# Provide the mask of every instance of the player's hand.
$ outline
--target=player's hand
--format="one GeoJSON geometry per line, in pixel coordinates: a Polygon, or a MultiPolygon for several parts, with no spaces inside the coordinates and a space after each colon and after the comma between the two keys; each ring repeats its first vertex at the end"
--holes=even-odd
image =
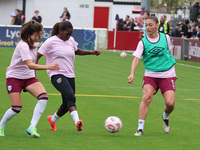
{"type": "Polygon", "coordinates": [[[133,79],[134,77],[135,76],[131,75],[127,78],[128,82],[128,83],[132,84],[133,83],[133,79]]]}
{"type": "Polygon", "coordinates": [[[54,63],[50,65],[49,66],[49,70],[60,70],[62,68],[60,68],[58,63],[54,63]]]}
{"type": "Polygon", "coordinates": [[[175,81],[180,78],[176,76],[175,79],[175,81]]]}
{"type": "Polygon", "coordinates": [[[97,56],[101,54],[101,50],[96,50],[92,51],[92,54],[97,56]]]}

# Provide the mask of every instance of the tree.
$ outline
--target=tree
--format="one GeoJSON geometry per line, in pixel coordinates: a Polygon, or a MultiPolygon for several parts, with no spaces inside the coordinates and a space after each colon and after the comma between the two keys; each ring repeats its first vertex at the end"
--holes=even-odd
{"type": "Polygon", "coordinates": [[[182,9],[185,4],[189,6],[191,6],[194,1],[197,1],[195,0],[151,0],[151,6],[152,8],[156,8],[159,12],[160,11],[164,8],[166,9],[167,13],[170,13],[170,15],[173,10],[176,14],[178,9],[182,9]]]}

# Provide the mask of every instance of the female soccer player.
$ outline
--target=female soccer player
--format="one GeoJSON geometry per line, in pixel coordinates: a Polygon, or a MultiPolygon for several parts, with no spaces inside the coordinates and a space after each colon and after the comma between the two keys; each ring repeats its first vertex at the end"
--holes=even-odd
{"type": "Polygon", "coordinates": [[[63,102],[53,116],[49,115],[48,118],[49,123],[50,121],[50,126],[51,130],[57,130],[55,122],[67,112],[69,111],[74,121],[78,131],[82,131],[83,120],[79,120],[78,111],[77,113],[75,102],[76,102],[75,93],[75,83],[74,64],[75,54],[78,55],[98,55],[102,52],[100,50],[88,51],[87,51],[77,48],[77,44],[75,40],[71,36],[73,31],[73,27],[71,23],[68,21],[63,21],[65,22],[56,23],[53,28],[52,31],[52,36],[44,42],[40,49],[39,49],[37,57],[37,61],[39,60],[41,56],[46,55],[46,63],[47,65],[54,62],[58,62],[61,68],[61,70],[57,71],[53,71],[49,70],[47,71],[53,85],[57,90],[61,93],[63,102]]]}
{"type": "Polygon", "coordinates": [[[168,35],[158,32],[158,28],[159,26],[157,18],[153,16],[149,16],[146,21],[146,30],[149,36],[146,36],[139,42],[136,50],[133,55],[134,58],[132,64],[130,76],[127,79],[128,83],[132,84],[134,76],[135,71],[141,57],[143,54],[143,61],[145,68],[145,75],[143,79],[143,95],[141,103],[139,107],[139,114],[138,127],[137,132],[133,135],[137,136],[141,136],[143,134],[143,130],[146,117],[147,117],[149,105],[152,100],[154,94],[160,89],[165,100],[165,106],[163,116],[162,115],[164,124],[163,127],[165,132],[168,133],[170,130],[169,118],[169,114],[173,111],[175,104],[175,82],[176,76],[175,69],[174,65],[176,62],[172,55],[170,55],[171,45],[170,38],[168,35]]]}
{"type": "Polygon", "coordinates": [[[11,108],[7,110],[2,119],[0,123],[0,136],[5,136],[4,132],[6,124],[9,120],[20,112],[22,108],[21,91],[22,89],[27,91],[31,94],[38,99],[38,101],[35,107],[30,125],[26,132],[30,135],[36,138],[41,136],[37,132],[36,126],[46,106],[48,98],[47,94],[45,89],[38,79],[36,78],[34,70],[56,70],[60,69],[58,63],[54,63],[49,65],[39,65],[34,63],[36,59],[37,55],[37,47],[36,43],[39,41],[43,34],[43,28],[41,24],[35,21],[29,21],[22,26],[20,35],[21,39],[15,49],[10,65],[7,69],[6,76],[6,85],[10,100],[11,104],[11,108]]]}

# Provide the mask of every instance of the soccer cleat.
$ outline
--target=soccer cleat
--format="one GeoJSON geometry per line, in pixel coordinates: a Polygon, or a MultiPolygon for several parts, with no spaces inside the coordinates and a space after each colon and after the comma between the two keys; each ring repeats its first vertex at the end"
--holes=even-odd
{"type": "Polygon", "coordinates": [[[83,122],[84,121],[80,120],[76,123],[77,131],[82,131],[83,130],[82,125],[83,127],[83,122]]]}
{"type": "Polygon", "coordinates": [[[1,127],[0,128],[0,136],[5,136],[4,132],[5,128],[1,127]]]}
{"type": "Polygon", "coordinates": [[[37,133],[37,129],[34,127],[29,127],[26,131],[26,133],[30,135],[35,138],[37,138],[41,136],[37,133]]]}
{"type": "Polygon", "coordinates": [[[171,130],[170,129],[169,119],[163,119],[163,128],[165,133],[167,133],[171,130]]]}
{"type": "Polygon", "coordinates": [[[52,120],[52,116],[50,114],[47,118],[50,124],[51,131],[52,129],[53,131],[57,130],[56,126],[56,122],[53,122],[52,120]]]}
{"type": "Polygon", "coordinates": [[[138,129],[140,130],[136,130],[138,131],[133,135],[137,136],[141,136],[143,134],[143,130],[142,129],[138,129]]]}

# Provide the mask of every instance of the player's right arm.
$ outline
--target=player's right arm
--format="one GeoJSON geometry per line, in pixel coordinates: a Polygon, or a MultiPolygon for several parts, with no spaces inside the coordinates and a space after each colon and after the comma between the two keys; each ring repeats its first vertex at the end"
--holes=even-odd
{"type": "Polygon", "coordinates": [[[132,84],[133,82],[134,74],[137,66],[139,62],[139,58],[135,57],[132,62],[131,71],[131,72],[128,78],[127,77],[128,83],[132,84]]]}
{"type": "Polygon", "coordinates": [[[25,60],[25,62],[29,69],[36,70],[58,70],[62,69],[60,68],[58,63],[54,63],[50,65],[40,65],[33,63],[33,62],[30,58],[29,60],[25,60]]]}
{"type": "Polygon", "coordinates": [[[140,41],[137,46],[136,50],[133,54],[132,56],[134,57],[133,61],[132,62],[131,68],[131,72],[128,78],[127,77],[128,83],[132,84],[133,82],[134,74],[137,66],[142,55],[144,50],[144,46],[142,41],[140,41]]]}

